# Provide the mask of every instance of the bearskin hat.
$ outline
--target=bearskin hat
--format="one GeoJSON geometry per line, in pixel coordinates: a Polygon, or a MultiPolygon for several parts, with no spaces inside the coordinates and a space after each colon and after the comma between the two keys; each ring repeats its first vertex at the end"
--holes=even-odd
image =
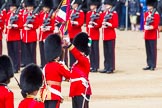
{"type": "Polygon", "coordinates": [[[116,1],[117,0],[104,0],[104,4],[108,4],[114,6],[116,1]]]}
{"type": "Polygon", "coordinates": [[[25,0],[25,4],[26,8],[28,6],[35,6],[35,0],[25,0]]]}
{"type": "Polygon", "coordinates": [[[59,9],[59,6],[62,0],[52,0],[53,2],[53,8],[55,11],[58,7],[59,9]]]}
{"type": "Polygon", "coordinates": [[[52,61],[56,58],[60,56],[62,52],[62,48],[61,44],[62,44],[60,36],[57,34],[51,34],[46,38],[44,46],[45,56],[46,61],[48,62],[52,61]]]}
{"type": "Polygon", "coordinates": [[[53,3],[54,5],[53,0],[44,0],[43,5],[45,7],[53,8],[53,3]]]}
{"type": "Polygon", "coordinates": [[[89,0],[89,5],[93,5],[100,6],[101,2],[101,0],[89,0]]]}
{"type": "Polygon", "coordinates": [[[156,7],[157,5],[157,0],[147,0],[146,2],[147,6],[151,6],[156,7]]]}
{"type": "Polygon", "coordinates": [[[4,83],[10,79],[10,78],[14,76],[13,69],[13,64],[11,58],[5,55],[1,55],[3,56],[0,56],[0,83],[4,83]]]}
{"type": "Polygon", "coordinates": [[[16,0],[9,0],[8,3],[9,6],[18,6],[18,1],[16,0]]]}
{"type": "Polygon", "coordinates": [[[78,34],[77,34],[74,39],[73,42],[74,46],[80,51],[85,53],[85,55],[89,55],[90,51],[90,47],[91,41],[88,35],[87,34],[87,33],[82,32],[78,34]]]}
{"type": "Polygon", "coordinates": [[[29,94],[37,90],[40,90],[38,89],[42,86],[43,80],[43,75],[41,70],[37,65],[33,64],[30,64],[22,70],[20,77],[20,86],[22,91],[22,95],[25,97],[24,95],[27,94],[29,94]]]}

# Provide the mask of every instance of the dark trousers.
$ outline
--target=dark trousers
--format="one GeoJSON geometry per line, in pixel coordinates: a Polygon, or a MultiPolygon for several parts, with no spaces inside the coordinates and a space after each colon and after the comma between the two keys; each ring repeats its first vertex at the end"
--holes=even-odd
{"type": "Polygon", "coordinates": [[[31,63],[35,63],[36,65],[36,42],[31,42],[33,43],[24,43],[25,53],[25,61],[26,65],[30,64],[31,63]]]}
{"type": "MultiPolygon", "coordinates": [[[[89,108],[89,102],[86,100],[85,99],[84,106],[85,107],[82,107],[84,98],[82,97],[84,96],[75,96],[73,97],[72,98],[72,108],[89,108]]],[[[90,96],[89,95],[86,96],[89,100],[90,96]]]]}
{"type": "Polygon", "coordinates": [[[25,53],[25,44],[24,46],[25,43],[21,41],[21,64],[25,64],[26,65],[28,63],[25,63],[25,56],[26,58],[25,53]]]}
{"type": "Polygon", "coordinates": [[[147,57],[147,65],[151,67],[156,68],[157,54],[157,40],[145,40],[146,53],[147,57]]]}
{"type": "MultiPolygon", "coordinates": [[[[72,66],[76,60],[73,55],[69,52],[70,56],[69,54],[70,58],[70,67],[72,67],[72,66]]],[[[73,42],[73,39],[70,39],[71,43],[73,42]]]]}
{"type": "Polygon", "coordinates": [[[11,58],[13,62],[14,68],[14,72],[18,72],[16,71],[20,70],[20,41],[9,41],[7,42],[8,54],[11,58]]]}
{"type": "Polygon", "coordinates": [[[91,49],[90,58],[91,68],[94,69],[98,69],[99,67],[99,41],[97,40],[93,40],[92,42],[91,49]]]}
{"type": "Polygon", "coordinates": [[[42,41],[39,42],[40,54],[41,62],[41,66],[44,67],[46,63],[44,51],[44,42],[42,41]]]}
{"type": "Polygon", "coordinates": [[[0,55],[2,55],[2,40],[0,40],[0,55]]]}
{"type": "Polygon", "coordinates": [[[104,67],[106,70],[111,71],[115,70],[115,40],[106,40],[108,41],[104,41],[103,48],[104,46],[104,67]]]}
{"type": "Polygon", "coordinates": [[[59,108],[60,106],[60,102],[56,100],[46,100],[44,103],[45,108],[59,108]]]}

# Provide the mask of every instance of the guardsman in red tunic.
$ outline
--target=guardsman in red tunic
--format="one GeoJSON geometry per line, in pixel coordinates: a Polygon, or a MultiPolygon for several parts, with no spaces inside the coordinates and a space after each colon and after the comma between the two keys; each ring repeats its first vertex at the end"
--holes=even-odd
{"type": "Polygon", "coordinates": [[[63,63],[59,62],[60,57],[62,52],[62,45],[61,37],[57,34],[52,34],[48,36],[45,41],[45,58],[47,62],[47,63],[44,67],[43,71],[44,77],[44,85],[42,91],[42,100],[44,101],[45,107],[46,108],[59,108],[60,104],[61,103],[63,98],[61,94],[61,83],[64,76],[66,79],[70,79],[70,72],[69,70],[63,63]]]}
{"type": "Polygon", "coordinates": [[[113,73],[113,72],[115,69],[115,45],[116,35],[115,28],[119,27],[118,26],[118,15],[116,11],[111,12],[112,8],[114,5],[114,0],[105,0],[104,2],[105,8],[105,12],[103,12],[101,16],[102,22],[102,31],[103,39],[104,55],[104,70],[99,71],[102,73],[113,73]],[[110,15],[110,17],[106,17],[109,15],[110,15]]]}
{"type": "Polygon", "coordinates": [[[17,9],[18,4],[16,2],[18,1],[14,0],[10,0],[9,4],[10,8],[10,9],[6,16],[6,22],[7,32],[6,30],[7,36],[7,44],[8,54],[11,58],[13,62],[14,66],[14,72],[17,73],[18,73],[18,72],[20,69],[20,43],[21,38],[20,34],[20,30],[22,27],[23,23],[22,18],[22,14],[20,13],[18,13],[18,19],[14,21],[12,21],[12,17],[14,17],[16,9],[17,9]]]}
{"type": "MultiPolygon", "coordinates": [[[[6,11],[4,8],[2,11],[1,9],[0,16],[0,55],[2,55],[2,39],[3,35],[2,37],[5,23],[6,11]]],[[[0,3],[0,8],[1,8],[5,1],[3,0],[1,0],[0,3]]]]}
{"type": "Polygon", "coordinates": [[[24,12],[23,19],[24,24],[23,29],[22,33],[23,31],[22,41],[24,42],[25,52],[26,55],[25,56],[26,65],[32,63],[36,63],[36,47],[37,37],[37,33],[36,31],[39,26],[39,19],[38,14],[35,14],[35,16],[32,20],[34,21],[30,21],[29,24],[26,24],[27,20],[27,17],[31,15],[32,15],[32,13],[34,9],[35,4],[35,0],[25,0],[26,11],[24,12]]]}
{"type": "Polygon", "coordinates": [[[44,41],[49,34],[53,33],[54,27],[54,20],[53,11],[52,13],[49,18],[49,15],[52,10],[53,6],[53,1],[51,0],[44,0],[43,10],[44,11],[40,13],[40,27],[39,42],[40,51],[41,61],[41,67],[45,67],[43,66],[47,63],[45,62],[44,49],[44,41]],[[48,20],[49,20],[49,24],[47,25],[45,25],[45,21],[48,20]]]}
{"type": "Polygon", "coordinates": [[[22,91],[21,92],[21,93],[24,98],[19,104],[19,107],[17,108],[44,108],[44,104],[45,103],[41,102],[40,93],[39,95],[40,91],[40,87],[42,86],[43,80],[43,75],[41,70],[38,66],[34,64],[31,64],[29,65],[22,70],[20,77],[20,86],[22,91]]]}
{"type": "Polygon", "coordinates": [[[100,30],[99,30],[101,26],[102,21],[101,23],[100,13],[96,13],[97,9],[97,6],[98,8],[100,4],[100,0],[90,0],[90,3],[89,1],[90,8],[91,10],[87,12],[86,17],[86,28],[87,32],[91,38],[92,39],[92,43],[90,57],[91,68],[91,72],[97,72],[97,71],[99,67],[99,46],[100,30]],[[95,14],[99,15],[97,16],[98,18],[94,19],[96,18],[92,18],[93,14],[94,16],[95,14]]]}
{"type": "MultiPolygon", "coordinates": [[[[82,28],[81,27],[83,26],[84,22],[84,12],[82,10],[78,10],[78,7],[82,4],[82,0],[73,0],[72,3],[72,10],[70,12],[70,17],[68,25],[68,31],[70,39],[71,43],[72,42],[74,37],[79,33],[82,32],[82,28]],[[73,14],[77,14],[77,18],[71,17],[73,16],[75,15],[73,14]]],[[[70,52],[70,68],[72,66],[75,61],[75,59],[70,52]]]]}
{"type": "Polygon", "coordinates": [[[14,74],[13,71],[13,67],[12,60],[7,56],[3,55],[1,56],[0,57],[0,107],[3,108],[14,108],[14,96],[13,92],[9,89],[7,85],[10,83],[10,78],[12,78],[14,74]]]}
{"type": "Polygon", "coordinates": [[[159,33],[158,26],[160,22],[160,16],[156,10],[155,8],[156,8],[157,1],[155,0],[147,0],[147,3],[148,11],[144,13],[144,33],[145,45],[146,49],[147,63],[147,67],[143,68],[143,70],[150,70],[154,71],[155,67],[156,69],[157,55],[157,38],[159,37],[159,33]]]}
{"type": "MultiPolygon", "coordinates": [[[[23,33],[22,32],[23,30],[21,29],[21,63],[20,63],[20,67],[25,67],[26,66],[26,62],[25,62],[25,47],[24,47],[25,45],[24,45],[24,42],[22,40],[23,33]]],[[[22,16],[26,13],[26,10],[25,7],[22,8],[21,10],[22,16]]],[[[24,6],[24,5],[23,5],[24,6]]]]}
{"type": "Polygon", "coordinates": [[[71,69],[71,75],[70,83],[71,81],[70,90],[69,96],[72,97],[72,108],[89,108],[89,101],[91,93],[91,88],[89,80],[90,64],[90,62],[88,56],[90,52],[90,48],[92,41],[86,33],[84,33],[82,32],[77,35],[76,36],[73,41],[73,43],[72,45],[69,38],[64,38],[65,42],[68,46],[69,51],[72,53],[76,60],[76,61],[73,65],[71,69]]]}

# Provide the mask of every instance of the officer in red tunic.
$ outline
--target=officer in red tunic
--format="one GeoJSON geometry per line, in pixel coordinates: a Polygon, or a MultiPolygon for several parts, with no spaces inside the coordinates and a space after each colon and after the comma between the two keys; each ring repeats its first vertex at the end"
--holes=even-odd
{"type": "Polygon", "coordinates": [[[112,11],[114,12],[110,13],[110,11],[114,5],[114,0],[105,0],[104,2],[105,8],[105,12],[103,12],[101,16],[102,22],[102,31],[103,39],[104,55],[104,70],[99,71],[102,73],[113,73],[113,72],[115,69],[115,43],[116,35],[115,28],[119,27],[118,26],[118,15],[116,11],[112,11]],[[111,13],[111,18],[107,19],[104,17],[107,15],[111,13]]]}
{"type": "Polygon", "coordinates": [[[32,20],[29,24],[26,24],[27,20],[27,17],[31,15],[32,15],[32,13],[34,9],[35,4],[35,0],[25,0],[25,4],[26,10],[24,13],[23,18],[24,25],[23,26],[23,31],[22,31],[23,33],[22,40],[24,43],[25,51],[25,55],[26,65],[32,63],[36,63],[36,50],[37,34],[36,30],[39,26],[39,19],[38,14],[35,14],[35,17],[33,18],[33,22],[32,20]]]}
{"type": "Polygon", "coordinates": [[[20,69],[20,43],[21,38],[20,34],[20,30],[22,27],[23,23],[22,19],[22,15],[20,12],[18,15],[18,19],[16,21],[12,22],[12,20],[11,20],[14,15],[18,5],[16,0],[10,0],[9,3],[10,9],[6,16],[6,20],[7,32],[7,44],[8,54],[11,58],[13,62],[14,66],[14,72],[17,73],[18,73],[18,72],[20,69]]]}
{"type": "MultiPolygon", "coordinates": [[[[84,12],[81,10],[78,11],[78,12],[76,11],[78,7],[78,6],[82,4],[82,0],[73,0],[72,3],[72,10],[70,12],[70,17],[68,25],[68,31],[71,42],[72,42],[74,37],[83,30],[81,29],[83,28],[81,28],[84,23],[84,12]],[[76,13],[77,12],[78,14],[78,18],[74,18],[73,20],[72,15],[76,13]]],[[[75,59],[70,52],[70,68],[72,66],[75,61],[75,59]]]]}
{"type": "Polygon", "coordinates": [[[68,46],[69,51],[72,53],[76,60],[76,61],[73,65],[71,69],[71,76],[70,83],[71,81],[70,90],[69,96],[72,97],[72,108],[89,108],[89,101],[91,93],[91,88],[89,80],[90,64],[88,56],[90,52],[90,47],[92,42],[88,35],[85,33],[82,32],[77,35],[76,36],[73,41],[73,44],[71,44],[70,39],[66,38],[64,38],[65,42],[68,46]]]}
{"type": "Polygon", "coordinates": [[[92,43],[90,57],[91,68],[91,72],[97,72],[97,71],[99,67],[99,42],[100,32],[99,30],[101,26],[102,22],[101,23],[100,13],[96,13],[97,7],[99,7],[100,3],[100,0],[90,0],[89,2],[90,8],[91,10],[87,12],[86,17],[86,28],[87,32],[91,38],[92,39],[92,43]],[[94,14],[98,14],[98,18],[94,20],[91,17],[92,15],[96,15],[94,14]]]}
{"type": "Polygon", "coordinates": [[[157,38],[159,37],[159,33],[158,26],[160,22],[160,17],[158,13],[159,12],[154,12],[156,13],[152,16],[150,15],[152,14],[154,9],[156,8],[157,2],[156,0],[147,0],[147,3],[148,11],[144,13],[144,33],[145,45],[146,49],[147,63],[147,67],[143,68],[143,70],[152,70],[152,71],[156,68],[157,50],[157,38]],[[153,17],[153,20],[152,21],[154,22],[148,23],[149,18],[150,19],[150,17],[153,17]]]}
{"type": "Polygon", "coordinates": [[[38,66],[34,64],[31,64],[29,65],[22,70],[20,77],[20,85],[22,92],[21,90],[22,95],[24,98],[20,103],[18,108],[44,108],[44,106],[43,102],[40,101],[40,96],[39,92],[41,85],[42,87],[43,79],[43,75],[41,70],[38,66]]]}
{"type": "Polygon", "coordinates": [[[40,13],[40,27],[39,42],[40,51],[41,59],[41,67],[45,67],[43,66],[47,63],[45,62],[44,49],[44,42],[43,42],[49,34],[53,33],[54,27],[54,18],[53,14],[49,19],[50,20],[48,25],[46,26],[44,25],[44,21],[47,20],[50,10],[53,8],[53,1],[51,0],[44,0],[43,10],[44,11],[40,13]]]}
{"type": "MultiPolygon", "coordinates": [[[[1,9],[0,16],[0,55],[2,55],[2,37],[5,23],[6,11],[4,8],[2,11],[1,9]]],[[[2,7],[2,6],[5,2],[6,1],[2,0],[0,2],[0,7],[2,7]]]]}
{"type": "Polygon", "coordinates": [[[59,108],[60,104],[61,103],[63,98],[61,94],[61,83],[64,76],[66,79],[70,79],[70,74],[69,70],[63,63],[59,62],[60,57],[62,52],[62,42],[60,36],[57,34],[52,34],[48,36],[45,41],[45,58],[47,62],[47,63],[44,67],[43,71],[44,77],[44,85],[42,91],[42,100],[44,101],[45,107],[46,108],[59,108]]]}
{"type": "Polygon", "coordinates": [[[0,107],[3,108],[14,108],[14,96],[13,92],[9,89],[7,85],[10,83],[10,78],[12,78],[14,74],[13,72],[13,68],[11,67],[13,67],[12,60],[7,56],[3,55],[1,56],[0,57],[0,107]]]}

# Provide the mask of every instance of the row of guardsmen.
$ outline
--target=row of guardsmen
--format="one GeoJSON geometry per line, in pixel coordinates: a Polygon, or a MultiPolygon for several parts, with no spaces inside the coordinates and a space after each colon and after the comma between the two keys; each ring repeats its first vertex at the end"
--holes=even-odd
{"type": "MultiPolygon", "coordinates": [[[[36,63],[36,49],[37,39],[39,40],[40,51],[41,59],[41,68],[46,64],[44,53],[44,41],[49,34],[54,33],[59,33],[58,26],[56,19],[58,10],[54,11],[50,19],[50,23],[44,26],[44,20],[48,19],[50,13],[54,3],[56,3],[51,0],[44,0],[43,4],[43,8],[38,15],[36,11],[32,20],[28,21],[28,16],[32,14],[34,9],[35,4],[34,0],[24,0],[25,8],[17,14],[18,18],[16,21],[12,21],[12,17],[16,12],[18,4],[16,0],[9,0],[10,10],[6,12],[5,10],[1,11],[1,23],[0,21],[1,29],[1,36],[5,24],[6,24],[7,44],[8,54],[12,59],[14,63],[14,67],[16,74],[20,68],[20,45],[21,47],[21,64],[25,66],[30,63],[36,63]],[[37,28],[40,31],[37,38],[37,28]]],[[[100,0],[89,0],[88,2],[90,9],[85,16],[84,12],[80,8],[82,4],[82,0],[71,0],[72,8],[70,11],[70,14],[68,26],[68,32],[71,43],[78,32],[79,33],[82,32],[82,27],[84,23],[84,19],[86,18],[86,31],[92,40],[92,44],[90,58],[91,68],[91,72],[97,72],[99,68],[99,44],[100,34],[101,34],[99,29],[102,28],[103,49],[104,53],[104,69],[99,71],[102,73],[113,73],[115,69],[115,46],[116,34],[115,30],[118,26],[118,15],[115,10],[118,5],[118,0],[104,0],[102,5],[100,0]],[[104,3],[104,10],[102,13],[101,11],[104,3]]],[[[151,51],[147,50],[152,48],[146,48],[147,52],[147,64],[153,71],[156,66],[156,46],[156,42],[152,43],[152,44],[153,50],[151,51]],[[148,52],[152,52],[151,54],[148,52]]],[[[76,61],[70,52],[70,61],[69,68],[71,68],[73,63],[76,61]]],[[[147,4],[151,6],[155,4],[156,0],[152,1],[147,0],[147,4]]],[[[145,40],[153,40],[147,35],[153,35],[145,32],[145,40]]],[[[67,63],[67,53],[63,56],[65,57],[66,65],[67,63]]],[[[159,19],[158,17],[157,24],[158,24],[159,19]]],[[[155,36],[159,35],[154,33],[155,36]]],[[[157,30],[155,28],[155,33],[157,30]]],[[[2,49],[2,43],[1,46],[2,49]]]]}
{"type": "MultiPolygon", "coordinates": [[[[18,4],[22,4],[17,2],[17,0],[10,0],[8,1],[9,9],[7,12],[5,9],[1,11],[1,23],[0,21],[1,29],[1,41],[2,39],[2,32],[5,26],[6,26],[6,32],[5,30],[7,42],[8,55],[13,59],[15,72],[16,74],[20,69],[20,62],[22,67],[23,66],[30,64],[28,63],[36,63],[36,48],[37,40],[39,40],[40,51],[41,59],[41,68],[42,66],[43,68],[46,63],[44,55],[44,42],[43,42],[49,34],[54,33],[59,33],[57,25],[56,27],[56,23],[55,19],[57,15],[57,10],[53,12],[53,14],[50,18],[50,22],[48,25],[44,26],[44,20],[47,19],[51,9],[53,8],[53,4],[54,4],[52,0],[44,0],[43,4],[43,8],[39,13],[35,13],[33,19],[29,21],[28,20],[28,16],[33,14],[34,9],[35,5],[35,1],[33,0],[24,0],[25,8],[17,12],[18,4]],[[17,20],[12,20],[15,14],[17,14],[17,20]],[[37,36],[37,30],[38,28],[40,32],[38,34],[38,39],[37,36]],[[20,61],[20,57],[21,55],[21,59],[20,61]]],[[[91,70],[92,72],[96,72],[99,67],[99,36],[100,38],[99,28],[102,27],[103,29],[103,36],[104,44],[104,54],[105,60],[104,62],[105,70],[102,71],[111,73],[114,71],[115,67],[115,37],[116,39],[115,29],[118,25],[118,16],[116,12],[115,11],[111,12],[111,17],[108,23],[108,19],[104,20],[104,17],[109,13],[108,9],[109,11],[115,4],[114,0],[105,0],[104,3],[107,11],[100,14],[101,10],[97,13],[95,14],[99,14],[95,17],[94,21],[92,21],[91,15],[94,14],[97,9],[101,5],[101,1],[99,0],[90,0],[89,3],[91,11],[88,12],[86,16],[85,16],[83,11],[79,9],[78,9],[81,4],[82,6],[82,0],[74,0],[70,2],[73,4],[72,5],[72,9],[70,12],[70,16],[68,26],[68,31],[71,42],[72,42],[75,35],[81,32],[82,31],[82,27],[84,23],[84,17],[86,17],[86,29],[93,42],[92,41],[92,46],[90,58],[91,62],[91,70]],[[78,13],[78,17],[74,18],[72,18],[72,17],[74,13],[78,13]],[[105,36],[108,35],[110,36],[105,36]]],[[[70,54],[70,66],[68,67],[72,67],[72,65],[75,61],[74,57],[70,54]]],[[[1,54],[2,52],[2,41],[1,43],[1,54]]],[[[3,5],[3,3],[0,4],[3,5]]]]}

